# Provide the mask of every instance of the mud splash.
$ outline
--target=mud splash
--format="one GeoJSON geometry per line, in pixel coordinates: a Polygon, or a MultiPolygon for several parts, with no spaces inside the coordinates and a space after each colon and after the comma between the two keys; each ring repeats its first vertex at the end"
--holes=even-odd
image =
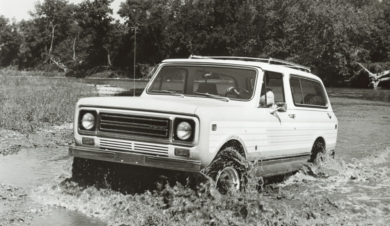
{"type": "MultiPolygon", "coordinates": [[[[340,159],[330,159],[317,166],[310,165],[279,183],[272,183],[272,179],[263,187],[262,192],[258,193],[257,178],[250,178],[248,182],[248,189],[239,193],[232,193],[222,196],[211,186],[200,192],[178,184],[135,195],[124,194],[110,189],[98,189],[94,186],[83,187],[74,182],[65,179],[70,177],[69,173],[61,175],[56,180],[35,189],[31,196],[34,200],[45,205],[66,208],[98,219],[110,225],[184,225],[202,225],[206,224],[223,225],[273,224],[294,225],[310,225],[314,224],[331,225],[386,225],[390,219],[390,178],[389,167],[390,149],[386,149],[379,154],[347,163],[340,159]]],[[[67,172],[71,172],[71,159],[66,164],[67,172]]]]}
{"type": "Polygon", "coordinates": [[[322,164],[318,167],[305,168],[296,174],[292,176],[278,186],[280,190],[285,192],[289,195],[294,195],[295,199],[300,201],[300,203],[308,207],[302,209],[309,212],[309,208],[316,215],[321,216],[321,219],[330,224],[338,224],[343,223],[347,225],[351,224],[368,225],[387,225],[390,218],[390,211],[389,207],[390,201],[390,174],[388,170],[390,166],[390,149],[388,148],[381,153],[365,158],[361,160],[353,159],[349,164],[340,159],[330,159],[322,164]],[[324,211],[329,218],[322,219],[324,211]],[[298,190],[300,195],[296,196],[294,189],[298,190]],[[332,208],[323,208],[327,206],[332,208]]]}

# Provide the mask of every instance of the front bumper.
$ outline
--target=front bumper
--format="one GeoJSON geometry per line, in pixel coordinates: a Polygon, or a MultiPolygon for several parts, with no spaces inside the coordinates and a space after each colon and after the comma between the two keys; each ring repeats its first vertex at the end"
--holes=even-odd
{"type": "Polygon", "coordinates": [[[162,157],[149,156],[131,153],[122,152],[116,151],[104,150],[96,148],[81,146],[69,146],[69,155],[71,156],[83,158],[90,159],[105,161],[122,163],[126,164],[139,165],[148,167],[159,168],[174,170],[184,171],[189,172],[199,172],[201,167],[201,162],[193,160],[177,159],[162,157]]]}

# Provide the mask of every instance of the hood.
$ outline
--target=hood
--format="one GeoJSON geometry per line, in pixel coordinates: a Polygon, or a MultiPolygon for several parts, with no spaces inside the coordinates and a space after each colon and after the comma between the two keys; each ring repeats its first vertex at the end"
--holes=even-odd
{"type": "Polygon", "coordinates": [[[226,102],[214,99],[208,98],[190,97],[170,96],[166,96],[161,95],[153,97],[101,97],[83,98],[78,101],[78,106],[83,107],[91,107],[108,108],[125,109],[138,110],[160,112],[174,113],[190,115],[195,115],[197,108],[202,107],[231,107],[233,102],[226,102]]]}

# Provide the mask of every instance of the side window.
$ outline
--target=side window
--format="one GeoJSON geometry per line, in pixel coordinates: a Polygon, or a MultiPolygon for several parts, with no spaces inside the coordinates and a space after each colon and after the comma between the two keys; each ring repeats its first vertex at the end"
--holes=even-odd
{"type": "Polygon", "coordinates": [[[325,106],[326,106],[326,104],[324,94],[321,85],[316,82],[308,80],[302,79],[301,80],[302,89],[303,95],[303,100],[304,104],[310,105],[325,106]]]}
{"type": "Polygon", "coordinates": [[[294,77],[293,76],[290,80],[291,91],[292,93],[293,100],[295,104],[302,104],[303,102],[302,92],[300,84],[300,80],[298,78],[294,77]]]}
{"type": "Polygon", "coordinates": [[[325,98],[324,91],[321,84],[315,81],[301,78],[292,77],[290,81],[292,94],[294,99],[294,103],[297,105],[309,105],[313,106],[326,107],[327,103],[325,98]]]}
{"type": "Polygon", "coordinates": [[[283,75],[279,73],[271,72],[266,71],[264,74],[264,79],[261,94],[260,103],[260,107],[272,107],[278,102],[285,102],[285,98],[283,86],[283,75]]]}

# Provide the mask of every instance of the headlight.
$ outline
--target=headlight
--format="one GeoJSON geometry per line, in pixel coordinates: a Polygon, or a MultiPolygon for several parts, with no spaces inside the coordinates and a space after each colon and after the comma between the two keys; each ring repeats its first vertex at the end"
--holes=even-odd
{"type": "Polygon", "coordinates": [[[192,127],[189,122],[183,121],[178,124],[176,133],[178,138],[181,140],[186,140],[190,138],[192,134],[192,127]]]}
{"type": "Polygon", "coordinates": [[[91,113],[85,113],[82,118],[81,120],[81,124],[84,129],[88,130],[93,128],[95,124],[95,116],[91,113]]]}

